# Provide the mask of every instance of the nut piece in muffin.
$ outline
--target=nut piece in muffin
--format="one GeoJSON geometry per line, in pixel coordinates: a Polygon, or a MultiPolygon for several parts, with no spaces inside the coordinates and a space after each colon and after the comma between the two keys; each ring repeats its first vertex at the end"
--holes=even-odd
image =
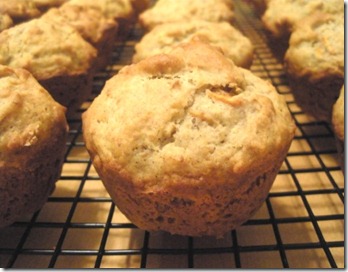
{"type": "Polygon", "coordinates": [[[50,93],[57,102],[68,108],[68,116],[74,113],[90,94],[92,89],[93,66],[97,53],[95,48],[81,37],[81,35],[73,28],[67,24],[63,24],[57,25],[47,20],[39,19],[34,19],[5,30],[0,33],[0,64],[16,68],[23,68],[29,71],[50,93]]]}
{"type": "Polygon", "coordinates": [[[344,16],[334,16],[320,13],[316,13],[306,19],[302,25],[296,28],[290,37],[289,46],[285,56],[285,70],[288,76],[295,100],[304,111],[317,119],[317,120],[330,122],[332,114],[332,107],[338,97],[340,89],[344,82],[344,16]]]}
{"type": "Polygon", "coordinates": [[[262,18],[265,28],[275,37],[280,38],[289,36],[296,24],[303,25],[303,20],[307,17],[314,13],[319,12],[336,15],[340,16],[344,14],[344,2],[340,0],[271,0],[267,0],[267,7],[265,12],[262,18]]]}
{"type": "Polygon", "coordinates": [[[59,177],[64,157],[65,146],[67,133],[67,123],[65,117],[65,108],[55,102],[49,94],[34,78],[28,71],[20,69],[14,69],[0,65],[0,201],[0,227],[8,226],[25,214],[34,212],[41,208],[54,188],[56,181],[59,177]]]}
{"type": "Polygon", "coordinates": [[[337,148],[339,156],[339,158],[342,170],[344,172],[345,167],[344,162],[345,158],[344,157],[344,150],[345,128],[345,93],[344,86],[342,86],[339,96],[333,107],[332,116],[332,124],[333,128],[336,138],[337,148]]]}
{"type": "Polygon", "coordinates": [[[98,52],[98,57],[95,63],[95,70],[103,69],[109,62],[116,38],[118,27],[117,21],[106,18],[100,10],[86,6],[72,5],[64,5],[59,8],[52,8],[43,15],[41,19],[49,20],[56,25],[70,24],[82,37],[96,48],[98,52]]]}
{"type": "Polygon", "coordinates": [[[218,50],[208,44],[196,40],[180,45],[168,54],[159,54],[124,68],[107,82],[102,92],[83,115],[83,130],[85,142],[94,164],[107,190],[118,207],[132,222],[140,228],[148,230],[163,230],[174,234],[198,236],[220,236],[248,220],[256,211],[265,199],[284,159],[294,135],[295,126],[283,97],[278,94],[273,86],[244,69],[236,66],[218,50]]]}
{"type": "Polygon", "coordinates": [[[144,35],[140,42],[135,45],[135,54],[133,57],[133,62],[137,62],[152,55],[170,52],[174,47],[183,42],[187,42],[193,39],[197,38],[221,49],[225,55],[229,58],[238,66],[248,68],[251,66],[253,58],[253,47],[251,41],[238,30],[230,24],[226,22],[213,22],[198,20],[192,20],[187,22],[178,22],[161,24],[152,29],[151,31],[144,35]]]}
{"type": "Polygon", "coordinates": [[[223,0],[192,0],[188,1],[184,0],[159,0],[153,7],[146,10],[139,17],[139,22],[146,31],[153,29],[156,25],[173,22],[185,22],[193,19],[197,19],[215,22],[224,22],[222,21],[232,22],[234,14],[231,7],[223,0]]]}

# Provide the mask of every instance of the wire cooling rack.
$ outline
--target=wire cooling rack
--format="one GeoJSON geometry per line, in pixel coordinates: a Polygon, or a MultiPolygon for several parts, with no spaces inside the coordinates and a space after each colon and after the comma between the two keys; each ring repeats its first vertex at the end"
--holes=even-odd
{"type": "MultiPolygon", "coordinates": [[[[334,136],[329,124],[316,122],[304,113],[295,103],[283,71],[282,61],[277,56],[270,43],[271,38],[265,33],[261,23],[252,7],[242,0],[235,0],[236,18],[235,25],[252,40],[255,48],[255,57],[251,70],[257,75],[272,82],[278,92],[284,96],[297,126],[297,132],[288,154],[275,181],[268,198],[255,216],[238,229],[230,232],[221,239],[184,237],[161,232],[147,232],[139,229],[126,219],[111,200],[91,163],[82,138],[81,119],[69,120],[70,128],[65,161],[62,173],[55,190],[42,209],[34,214],[22,218],[11,226],[0,230],[0,267],[9,268],[288,268],[345,268],[344,241],[344,178],[338,162],[334,136]]],[[[93,97],[84,104],[80,113],[86,108],[103,87],[105,81],[125,65],[130,64],[135,43],[140,40],[142,33],[140,28],[136,25],[126,42],[116,42],[110,66],[95,76],[93,97]]]]}

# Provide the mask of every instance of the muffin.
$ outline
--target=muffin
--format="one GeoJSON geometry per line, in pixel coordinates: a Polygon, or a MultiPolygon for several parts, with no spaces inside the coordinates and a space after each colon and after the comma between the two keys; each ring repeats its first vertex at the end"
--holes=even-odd
{"type": "Polygon", "coordinates": [[[303,24],[303,20],[308,16],[319,11],[328,14],[341,14],[343,17],[344,9],[344,3],[340,0],[329,0],[331,1],[323,0],[267,0],[267,7],[265,12],[262,18],[265,28],[274,36],[278,38],[285,37],[289,37],[295,25],[299,23],[301,28],[303,24]]]}
{"type": "Polygon", "coordinates": [[[0,2],[0,14],[8,14],[16,24],[34,18],[41,16],[41,12],[33,2],[29,0],[3,0],[1,1],[0,2]]]}
{"type": "Polygon", "coordinates": [[[340,163],[341,165],[342,170],[344,173],[344,148],[345,120],[344,122],[345,117],[344,113],[345,109],[345,93],[344,86],[342,86],[339,96],[333,107],[332,117],[332,121],[333,129],[335,134],[340,163]]]}
{"type": "Polygon", "coordinates": [[[47,89],[56,101],[68,108],[68,117],[74,113],[90,94],[92,90],[93,66],[97,55],[96,49],[82,38],[78,32],[67,24],[63,24],[57,25],[46,20],[38,19],[33,20],[17,25],[0,33],[0,64],[16,68],[23,68],[31,72],[36,79],[47,89]]]}
{"type": "Polygon", "coordinates": [[[8,14],[4,14],[0,13],[0,32],[11,27],[13,24],[13,20],[11,18],[8,14]]]}
{"type": "Polygon", "coordinates": [[[219,237],[240,225],[251,217],[264,201],[286,155],[294,134],[295,127],[283,97],[279,95],[271,84],[253,75],[250,71],[236,66],[218,50],[208,44],[196,40],[180,45],[168,54],[160,54],[121,69],[118,74],[108,80],[101,93],[82,116],[84,139],[94,165],[110,195],[120,210],[138,227],[149,231],[162,230],[175,234],[198,236],[206,235],[219,237]]]}
{"type": "Polygon", "coordinates": [[[0,129],[1,133],[0,146],[0,228],[11,224],[22,216],[36,211],[41,208],[54,188],[56,181],[59,177],[64,157],[65,146],[67,133],[67,123],[65,117],[65,108],[55,102],[49,94],[26,70],[14,69],[0,65],[0,129]]]}
{"type": "Polygon", "coordinates": [[[103,69],[108,64],[113,49],[117,34],[118,27],[117,22],[111,19],[107,19],[100,10],[86,6],[70,5],[64,5],[59,8],[52,8],[41,17],[43,19],[48,20],[57,25],[70,24],[82,37],[96,48],[98,53],[98,57],[94,65],[96,70],[103,69]]]}
{"type": "Polygon", "coordinates": [[[168,23],[159,25],[143,36],[140,42],[135,45],[135,54],[133,57],[133,62],[137,62],[152,55],[162,53],[167,53],[174,47],[183,42],[187,42],[193,39],[198,38],[203,41],[207,42],[214,46],[221,48],[224,54],[233,61],[238,66],[248,68],[251,66],[253,58],[253,47],[250,40],[239,31],[227,22],[222,22],[218,23],[199,20],[193,20],[186,22],[180,22],[168,23]]]}
{"type": "Polygon", "coordinates": [[[189,1],[183,0],[159,0],[153,7],[143,12],[139,17],[139,21],[142,27],[147,31],[151,30],[156,26],[160,24],[174,22],[185,22],[193,19],[197,19],[215,22],[222,22],[224,21],[231,22],[233,18],[233,12],[230,6],[223,0],[193,0],[189,1]]]}
{"type": "Polygon", "coordinates": [[[116,20],[119,26],[118,38],[122,40],[128,36],[132,27],[136,20],[136,16],[135,11],[132,5],[131,0],[97,0],[99,1],[93,0],[69,0],[65,5],[76,5],[86,7],[92,7],[98,9],[103,13],[106,18],[116,20]]]}
{"type": "Polygon", "coordinates": [[[344,82],[344,16],[335,16],[319,13],[309,17],[299,27],[294,30],[289,42],[289,48],[286,53],[284,64],[286,73],[289,79],[289,84],[293,92],[295,100],[300,107],[307,113],[311,115],[320,121],[325,121],[330,122],[332,114],[332,107],[338,97],[341,88],[344,82]]]}

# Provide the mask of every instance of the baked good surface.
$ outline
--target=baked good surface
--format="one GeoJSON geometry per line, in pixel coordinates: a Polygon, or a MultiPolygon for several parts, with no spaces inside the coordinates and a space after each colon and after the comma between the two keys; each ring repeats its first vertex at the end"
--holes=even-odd
{"type": "Polygon", "coordinates": [[[197,41],[180,45],[168,54],[160,54],[121,69],[119,73],[107,81],[102,92],[83,115],[83,130],[85,142],[94,164],[107,190],[121,211],[138,227],[148,230],[164,230],[175,234],[199,236],[206,235],[220,236],[248,220],[264,201],[287,152],[294,134],[295,127],[284,100],[269,83],[253,75],[250,71],[237,67],[219,51],[207,44],[197,41]]]}
{"type": "Polygon", "coordinates": [[[19,22],[26,20],[27,20],[41,16],[41,12],[33,2],[29,0],[3,0],[1,1],[0,2],[0,14],[8,14],[14,21],[19,22]]]}
{"type": "Polygon", "coordinates": [[[106,18],[103,14],[101,10],[88,7],[90,6],[72,5],[64,5],[59,8],[52,8],[44,14],[41,18],[52,22],[57,25],[69,24],[71,26],[87,41],[93,45],[98,50],[98,58],[95,64],[97,70],[104,68],[107,64],[110,58],[116,37],[118,28],[118,24],[115,20],[106,18]]]}
{"type": "Polygon", "coordinates": [[[294,27],[299,23],[301,28],[303,24],[302,20],[314,13],[319,12],[330,14],[341,14],[343,17],[344,9],[344,3],[340,0],[271,0],[267,0],[267,7],[262,19],[266,29],[270,31],[273,36],[277,37],[281,37],[288,36],[292,32],[294,27]]]}
{"type": "Polygon", "coordinates": [[[0,166],[0,227],[6,226],[19,219],[22,215],[36,211],[41,208],[54,188],[54,184],[59,177],[64,157],[65,146],[67,133],[67,123],[65,117],[65,108],[55,102],[45,89],[25,70],[19,69],[14,69],[0,65],[0,166]]]}
{"type": "Polygon", "coordinates": [[[119,26],[118,38],[122,40],[130,33],[131,27],[135,22],[136,18],[136,12],[132,4],[131,0],[97,0],[99,1],[91,0],[71,0],[66,3],[66,5],[77,5],[85,7],[92,7],[98,9],[103,13],[106,18],[116,20],[119,26]]]}
{"type": "Polygon", "coordinates": [[[196,38],[208,43],[221,49],[225,55],[231,59],[238,66],[248,68],[251,66],[253,58],[253,47],[250,40],[246,37],[238,30],[230,24],[226,22],[218,22],[220,23],[198,20],[191,20],[187,22],[180,22],[168,23],[159,25],[143,36],[140,42],[135,45],[135,54],[133,57],[133,62],[137,62],[150,56],[161,53],[167,53],[180,43],[189,41],[196,38]]]}
{"type": "Polygon", "coordinates": [[[303,110],[315,117],[316,119],[331,122],[332,106],[338,97],[340,89],[344,82],[344,16],[335,16],[319,13],[307,18],[300,27],[296,28],[290,37],[289,46],[285,56],[285,70],[289,77],[289,83],[292,88],[296,102],[301,106],[303,110]]]}
{"type": "Polygon", "coordinates": [[[160,24],[172,22],[184,22],[193,19],[197,19],[215,22],[220,22],[224,21],[231,22],[233,19],[233,12],[231,7],[223,0],[193,0],[189,1],[181,0],[159,0],[153,7],[146,10],[139,17],[139,22],[145,30],[150,30],[160,24]]]}
{"type": "Polygon", "coordinates": [[[33,19],[29,21],[15,26],[1,32],[0,35],[0,64],[16,68],[23,68],[29,71],[50,93],[58,102],[68,108],[68,112],[76,108],[84,101],[91,91],[91,82],[93,74],[91,70],[97,54],[96,50],[93,46],[83,39],[79,33],[73,28],[67,24],[56,25],[48,20],[40,19],[33,19]]]}
{"type": "Polygon", "coordinates": [[[97,0],[99,1],[91,0],[70,0],[67,4],[72,5],[91,6],[101,10],[106,17],[109,18],[117,20],[120,19],[128,19],[126,20],[133,18],[134,14],[134,12],[132,4],[130,0],[97,0]]]}
{"type": "Polygon", "coordinates": [[[13,24],[13,20],[11,18],[8,14],[0,13],[0,32],[12,26],[13,24]]]}

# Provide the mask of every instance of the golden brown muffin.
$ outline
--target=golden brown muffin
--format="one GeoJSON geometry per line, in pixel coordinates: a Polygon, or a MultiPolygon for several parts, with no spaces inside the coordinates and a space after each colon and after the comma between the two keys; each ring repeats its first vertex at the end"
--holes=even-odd
{"type": "Polygon", "coordinates": [[[159,0],[153,7],[143,12],[139,17],[139,21],[143,28],[148,31],[152,29],[157,25],[165,23],[176,22],[182,22],[194,19],[204,20],[214,22],[222,22],[224,21],[231,22],[234,16],[231,7],[223,0],[192,0],[188,1],[184,0],[159,0]]]}
{"type": "Polygon", "coordinates": [[[186,44],[182,44],[168,54],[157,55],[124,68],[107,82],[102,92],[83,115],[83,129],[85,142],[94,164],[109,193],[120,210],[135,224],[140,228],[148,230],[164,230],[174,234],[198,236],[207,235],[220,236],[246,221],[256,212],[267,196],[274,179],[286,155],[294,134],[295,127],[284,100],[269,83],[257,77],[247,70],[237,67],[219,51],[207,44],[197,41],[193,41],[186,44]]]}
{"type": "Polygon", "coordinates": [[[295,100],[304,111],[313,116],[318,120],[331,122],[332,113],[332,107],[338,97],[340,89],[344,82],[344,16],[335,16],[319,13],[307,18],[299,27],[294,30],[289,42],[289,48],[286,53],[285,58],[285,69],[289,79],[289,83],[292,89],[295,100]]]}
{"type": "Polygon", "coordinates": [[[25,70],[19,69],[14,69],[0,65],[0,183],[0,228],[9,225],[25,214],[34,212],[41,208],[54,188],[55,182],[59,177],[64,157],[67,129],[67,123],[65,117],[65,108],[55,102],[45,89],[25,70]]]}
{"type": "Polygon", "coordinates": [[[34,3],[30,0],[3,0],[1,1],[0,2],[0,14],[8,14],[12,19],[15,23],[17,23],[41,16],[41,12],[34,3]]]}
{"type": "Polygon", "coordinates": [[[228,23],[224,22],[217,23],[213,22],[198,20],[192,20],[187,22],[178,22],[162,24],[155,27],[151,31],[144,35],[140,42],[135,45],[135,54],[133,57],[133,62],[137,62],[150,56],[161,53],[166,53],[172,50],[174,47],[183,42],[187,42],[193,39],[199,39],[221,49],[225,55],[233,61],[238,66],[248,68],[251,66],[253,58],[253,47],[250,40],[246,37],[238,30],[228,23]]]}
{"type": "Polygon", "coordinates": [[[87,7],[92,7],[101,10],[104,16],[110,19],[116,20],[119,25],[119,29],[118,36],[119,39],[124,39],[129,33],[132,26],[136,20],[136,14],[131,2],[131,0],[97,0],[99,1],[93,0],[71,0],[64,5],[77,5],[87,7]]]}
{"type": "Polygon", "coordinates": [[[13,20],[11,18],[8,14],[4,14],[0,13],[0,32],[11,27],[13,24],[13,20]]]}
{"type": "Polygon", "coordinates": [[[118,27],[117,22],[111,19],[107,19],[99,9],[91,8],[87,6],[69,5],[64,5],[59,8],[52,8],[41,17],[42,19],[49,20],[57,25],[61,25],[68,24],[78,31],[80,35],[97,49],[98,53],[98,57],[95,64],[95,69],[98,70],[103,69],[109,62],[116,38],[118,27]]]}
{"type": "Polygon", "coordinates": [[[298,24],[302,25],[304,19],[314,13],[319,12],[330,14],[340,14],[337,16],[343,16],[344,10],[344,2],[340,0],[271,0],[267,0],[267,8],[262,18],[265,28],[271,32],[273,36],[277,37],[281,37],[288,36],[292,32],[294,27],[298,24]]]}
{"type": "Polygon", "coordinates": [[[344,159],[344,150],[345,128],[345,93],[344,86],[342,86],[339,96],[333,107],[332,116],[332,122],[333,128],[336,138],[337,148],[341,165],[341,166],[343,173],[345,168],[344,159]]]}
{"type": "Polygon", "coordinates": [[[56,101],[68,108],[68,116],[74,113],[90,94],[92,89],[92,81],[93,73],[92,69],[97,54],[95,48],[83,39],[75,29],[66,24],[55,25],[47,20],[39,19],[33,19],[33,20],[17,25],[0,33],[0,64],[6,65],[16,68],[23,68],[31,72],[36,79],[49,91],[56,101]]]}

